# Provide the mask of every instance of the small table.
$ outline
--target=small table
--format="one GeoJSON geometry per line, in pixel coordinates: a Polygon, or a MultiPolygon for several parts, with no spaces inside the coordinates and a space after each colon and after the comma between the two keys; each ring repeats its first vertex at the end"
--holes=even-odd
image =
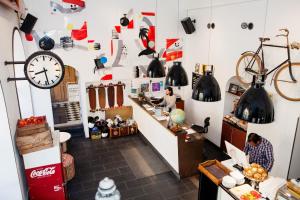
{"type": "Polygon", "coordinates": [[[59,132],[60,138],[60,142],[62,151],[64,154],[67,150],[67,141],[71,138],[71,134],[67,132],[59,132]]]}

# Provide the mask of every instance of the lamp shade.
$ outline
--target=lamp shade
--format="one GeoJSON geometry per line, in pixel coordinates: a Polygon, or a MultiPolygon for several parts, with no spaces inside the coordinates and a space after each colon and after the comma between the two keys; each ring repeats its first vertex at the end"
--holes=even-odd
{"type": "Polygon", "coordinates": [[[235,112],[235,116],[240,119],[253,123],[259,124],[263,124],[270,123],[274,121],[274,108],[273,103],[269,97],[263,86],[260,84],[253,84],[241,97],[237,105],[235,112]]]}
{"type": "Polygon", "coordinates": [[[147,69],[147,77],[154,78],[158,78],[165,77],[165,70],[161,62],[160,62],[158,57],[154,57],[152,61],[150,63],[147,69]]]}
{"type": "Polygon", "coordinates": [[[166,87],[171,86],[187,86],[188,84],[188,78],[186,73],[183,67],[182,66],[181,62],[174,62],[172,67],[169,70],[166,77],[165,85],[166,87]]]}
{"type": "Polygon", "coordinates": [[[217,81],[213,75],[212,76],[212,71],[206,71],[208,72],[203,71],[204,75],[200,76],[199,80],[198,80],[193,89],[192,98],[193,99],[199,101],[209,102],[213,102],[220,101],[221,99],[221,93],[219,85],[217,81]]]}

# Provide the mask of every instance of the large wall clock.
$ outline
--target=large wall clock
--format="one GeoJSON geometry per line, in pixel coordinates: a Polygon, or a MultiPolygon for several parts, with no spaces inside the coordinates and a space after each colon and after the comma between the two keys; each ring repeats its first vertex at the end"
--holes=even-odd
{"type": "Polygon", "coordinates": [[[60,58],[60,57],[53,53],[49,51],[38,51],[29,56],[27,60],[25,62],[24,69],[24,73],[26,77],[26,78],[30,83],[36,87],[43,89],[49,89],[54,87],[60,83],[63,80],[64,76],[64,66],[63,62],[60,58]]]}

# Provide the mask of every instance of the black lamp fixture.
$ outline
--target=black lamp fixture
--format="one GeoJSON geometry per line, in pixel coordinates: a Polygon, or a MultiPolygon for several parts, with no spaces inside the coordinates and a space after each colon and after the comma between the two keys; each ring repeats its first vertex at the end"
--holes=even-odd
{"type": "Polygon", "coordinates": [[[213,73],[213,65],[207,65],[203,65],[203,74],[196,83],[194,87],[192,95],[192,99],[199,101],[208,102],[213,102],[220,101],[221,99],[221,93],[219,85],[216,79],[214,78],[213,73]],[[211,70],[206,70],[206,67],[209,66],[211,67],[211,70]]]}
{"type": "Polygon", "coordinates": [[[264,76],[261,77],[261,80],[256,81],[256,77],[254,76],[253,75],[253,80],[250,88],[248,88],[244,94],[241,97],[237,105],[235,112],[235,116],[240,119],[244,120],[251,123],[262,124],[270,123],[274,121],[274,108],[273,103],[267,93],[263,86],[264,84],[264,76]]]}
{"type": "Polygon", "coordinates": [[[153,56],[153,60],[150,63],[147,69],[147,77],[154,78],[158,78],[165,77],[165,71],[164,67],[160,61],[159,58],[159,54],[157,57],[153,56]]]}
{"type": "Polygon", "coordinates": [[[182,66],[181,62],[175,61],[177,62],[174,62],[172,67],[169,70],[166,77],[165,84],[166,87],[171,86],[178,86],[176,87],[187,86],[188,84],[188,78],[186,72],[182,66]]]}

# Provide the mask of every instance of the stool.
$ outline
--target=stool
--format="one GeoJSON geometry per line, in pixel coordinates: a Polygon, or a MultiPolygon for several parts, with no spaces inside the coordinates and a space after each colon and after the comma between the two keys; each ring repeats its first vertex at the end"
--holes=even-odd
{"type": "Polygon", "coordinates": [[[60,136],[60,142],[62,151],[64,154],[67,150],[67,141],[71,138],[71,134],[67,132],[59,132],[60,136]]]}
{"type": "Polygon", "coordinates": [[[66,182],[70,180],[75,176],[75,172],[74,159],[72,155],[65,153],[63,153],[62,156],[63,171],[64,177],[64,182],[66,182]]]}

